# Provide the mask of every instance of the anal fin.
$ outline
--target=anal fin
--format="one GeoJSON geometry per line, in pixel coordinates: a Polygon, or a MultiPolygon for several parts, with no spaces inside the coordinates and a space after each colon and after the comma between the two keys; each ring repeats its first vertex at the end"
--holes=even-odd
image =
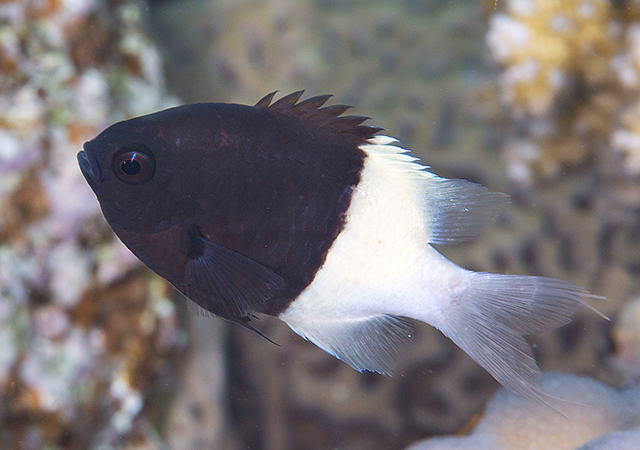
{"type": "Polygon", "coordinates": [[[408,340],[411,336],[412,328],[408,320],[394,315],[383,314],[360,318],[342,318],[344,319],[312,317],[301,322],[289,320],[282,318],[295,332],[359,371],[370,371],[388,375],[392,373],[396,361],[401,354],[400,349],[408,340]]]}

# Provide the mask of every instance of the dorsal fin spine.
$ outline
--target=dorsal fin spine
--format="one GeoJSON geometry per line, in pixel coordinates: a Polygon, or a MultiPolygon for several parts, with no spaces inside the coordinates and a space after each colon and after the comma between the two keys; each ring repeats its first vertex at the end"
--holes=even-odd
{"type": "Polygon", "coordinates": [[[277,91],[268,94],[255,104],[256,108],[265,109],[296,117],[303,121],[310,123],[332,132],[350,141],[354,141],[363,144],[383,129],[377,127],[362,125],[369,117],[356,115],[342,116],[352,106],[344,105],[334,105],[322,107],[332,96],[328,94],[311,97],[303,101],[299,102],[305,90],[300,90],[287,95],[272,103],[274,97],[277,91]]]}
{"type": "Polygon", "coordinates": [[[274,91],[261,98],[254,106],[254,107],[263,109],[267,109],[271,103],[275,95],[278,91],[274,91]]]}
{"type": "Polygon", "coordinates": [[[317,110],[327,102],[333,95],[331,94],[327,94],[325,95],[321,95],[309,98],[297,104],[296,108],[303,110],[317,110]]]}
{"type": "Polygon", "coordinates": [[[281,98],[274,103],[268,108],[278,110],[293,108],[297,105],[296,104],[304,92],[304,90],[300,90],[287,95],[281,98]]]}

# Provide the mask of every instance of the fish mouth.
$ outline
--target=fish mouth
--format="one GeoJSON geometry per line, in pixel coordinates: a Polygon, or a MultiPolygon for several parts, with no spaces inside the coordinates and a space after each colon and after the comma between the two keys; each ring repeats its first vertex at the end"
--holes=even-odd
{"type": "Polygon", "coordinates": [[[77,155],[78,163],[82,172],[84,177],[92,188],[95,188],[103,179],[99,164],[96,158],[87,148],[87,142],[83,146],[84,150],[80,151],[77,155]]]}

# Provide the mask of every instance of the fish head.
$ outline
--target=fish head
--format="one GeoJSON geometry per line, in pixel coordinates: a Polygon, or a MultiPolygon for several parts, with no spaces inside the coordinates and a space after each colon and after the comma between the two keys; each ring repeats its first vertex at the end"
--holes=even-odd
{"type": "Polygon", "coordinates": [[[116,123],[85,144],[76,157],[83,175],[97,197],[105,217],[116,233],[120,230],[133,231],[140,233],[155,233],[163,231],[174,225],[187,221],[193,216],[197,203],[198,166],[203,163],[197,160],[200,156],[193,150],[196,145],[187,140],[182,132],[181,123],[173,123],[171,115],[164,112],[116,123]]]}

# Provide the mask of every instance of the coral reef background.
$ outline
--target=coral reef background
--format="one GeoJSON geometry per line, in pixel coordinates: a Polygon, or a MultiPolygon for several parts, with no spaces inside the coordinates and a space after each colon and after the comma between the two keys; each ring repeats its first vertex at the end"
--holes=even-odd
{"type": "Polygon", "coordinates": [[[564,328],[530,339],[542,369],[589,375],[613,387],[636,385],[640,379],[640,320],[637,307],[640,282],[640,2],[634,0],[511,0],[507,1],[381,0],[31,0],[0,2],[0,447],[22,449],[146,448],[293,449],[401,449],[424,437],[469,431],[498,384],[436,330],[417,323],[414,341],[393,378],[358,373],[295,335],[282,324],[266,318],[254,324],[282,346],[277,347],[258,336],[218,320],[189,315],[175,292],[137,262],[110,232],[74,158],[84,142],[115,121],[184,102],[221,101],[253,104],[267,92],[306,89],[307,95],[335,93],[335,102],[356,105],[355,113],[370,116],[440,175],[468,179],[513,196],[496,225],[473,243],[439,249],[455,262],[474,270],[549,276],[569,280],[609,299],[594,305],[614,319],[611,324],[586,311],[564,328]]]}
{"type": "Polygon", "coordinates": [[[184,347],[184,337],[177,323],[170,288],[148,273],[120,242],[115,239],[99,214],[99,207],[78,170],[75,155],[84,143],[112,121],[174,105],[177,101],[165,93],[160,55],[141,29],[141,3],[99,1],[59,2],[59,1],[0,2],[0,448],[39,449],[133,448],[138,441],[157,442],[149,414],[140,414],[149,401],[160,401],[163,392],[172,386],[172,361],[184,347]],[[146,398],[151,389],[158,395],[157,400],[146,398]]]}

